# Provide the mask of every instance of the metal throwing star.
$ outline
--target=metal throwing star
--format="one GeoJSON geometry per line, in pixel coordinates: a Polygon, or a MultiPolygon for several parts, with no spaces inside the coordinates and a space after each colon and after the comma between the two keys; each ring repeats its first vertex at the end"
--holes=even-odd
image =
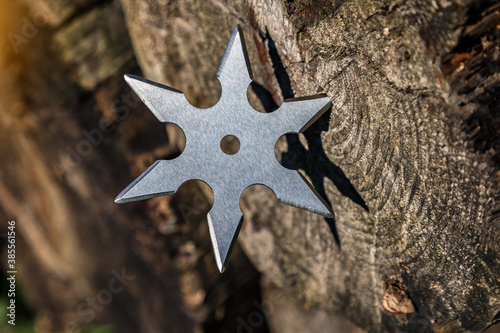
{"type": "Polygon", "coordinates": [[[261,113],[253,109],[247,100],[247,89],[252,81],[251,74],[241,32],[238,25],[232,33],[217,74],[222,88],[222,94],[217,104],[207,109],[197,109],[189,103],[182,92],[136,76],[126,75],[125,80],[151,111],[161,122],[175,123],[184,131],[186,139],[185,151],[174,160],[158,160],[121,192],[114,201],[120,203],[141,200],[174,193],[185,181],[193,179],[202,180],[211,187],[214,197],[213,206],[208,215],[209,229],[219,270],[223,273],[243,220],[243,215],[239,206],[240,195],[248,187],[255,184],[262,184],[271,188],[280,202],[325,216],[333,217],[326,203],[299,172],[287,169],[278,162],[274,153],[275,144],[282,134],[302,132],[329,108],[330,100],[325,94],[306,98],[287,100],[273,113],[261,113]],[[221,150],[220,141],[228,135],[236,136],[240,143],[240,149],[235,155],[228,155],[221,150]]]}

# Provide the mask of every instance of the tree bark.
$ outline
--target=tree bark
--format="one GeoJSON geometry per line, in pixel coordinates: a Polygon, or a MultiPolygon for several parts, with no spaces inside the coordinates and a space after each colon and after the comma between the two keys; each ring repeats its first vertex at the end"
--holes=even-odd
{"type": "Polygon", "coordinates": [[[312,331],[324,331],[324,326],[312,325],[319,312],[324,318],[338,315],[371,332],[480,332],[500,320],[500,164],[499,85],[500,6],[495,1],[378,1],[282,0],[83,1],[44,8],[48,1],[30,2],[2,30],[23,36],[23,15],[33,21],[37,14],[46,13],[46,25],[16,48],[7,38],[0,63],[4,73],[0,103],[8,111],[0,115],[2,161],[0,195],[5,219],[18,219],[24,272],[21,276],[33,307],[40,310],[39,323],[48,322],[46,331],[60,330],[69,323],[85,324],[89,318],[74,311],[88,297],[95,297],[122,268],[137,278],[103,310],[94,312],[97,321],[113,323],[122,332],[193,331],[196,325],[208,331],[236,331],[253,310],[253,299],[277,309],[255,331],[279,330],[287,320],[283,310],[309,314],[295,317],[312,331]],[[215,75],[231,31],[239,23],[243,29],[255,82],[248,91],[252,106],[269,113],[287,98],[327,93],[334,107],[302,135],[288,135],[276,145],[282,165],[302,171],[333,208],[335,219],[328,219],[278,203],[270,190],[259,185],[244,191],[241,204],[245,219],[228,271],[219,277],[211,252],[205,216],[210,206],[210,190],[193,183],[185,184],[175,195],[123,206],[113,204],[114,196],[156,159],[178,156],[183,142],[171,129],[167,138],[163,127],[125,86],[120,74],[133,72],[183,91],[191,103],[202,108],[215,104],[221,91],[215,75]],[[272,290],[286,293],[297,304],[285,306],[272,290]]]}

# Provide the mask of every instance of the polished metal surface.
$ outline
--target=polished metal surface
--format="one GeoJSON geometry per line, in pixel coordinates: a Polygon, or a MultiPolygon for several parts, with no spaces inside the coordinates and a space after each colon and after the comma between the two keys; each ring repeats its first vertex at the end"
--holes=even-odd
{"type": "Polygon", "coordinates": [[[274,147],[279,137],[287,133],[302,131],[317,119],[328,107],[331,101],[325,95],[285,101],[277,110],[271,113],[261,113],[253,109],[247,99],[247,89],[252,80],[247,66],[248,62],[240,29],[236,27],[231,36],[220,66],[217,75],[222,87],[221,98],[215,106],[207,109],[199,109],[192,106],[187,100],[182,92],[132,75],[125,75],[125,80],[160,121],[175,123],[185,132],[186,146],[182,154],[174,160],[158,160],[118,195],[115,202],[122,203],[150,198],[174,193],[183,182],[193,179],[203,180],[212,189],[214,196],[214,204],[208,215],[208,223],[218,268],[222,272],[227,265],[230,253],[238,234],[243,218],[239,205],[240,195],[247,187],[256,184],[263,184],[272,189],[280,202],[326,216],[332,217],[329,207],[309,183],[296,171],[287,169],[280,165],[274,154],[274,147]],[[220,142],[227,135],[234,135],[240,141],[240,149],[235,155],[228,155],[221,150],[220,142]]]}

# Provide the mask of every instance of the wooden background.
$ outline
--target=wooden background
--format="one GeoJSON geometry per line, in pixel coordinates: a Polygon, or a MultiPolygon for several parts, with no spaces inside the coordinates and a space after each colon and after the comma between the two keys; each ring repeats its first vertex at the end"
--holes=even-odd
{"type": "Polygon", "coordinates": [[[443,0],[384,1],[380,0],[130,0],[112,1],[82,0],[27,0],[0,4],[0,221],[17,220],[19,283],[38,332],[61,332],[79,326],[108,323],[121,332],[480,332],[500,320],[500,101],[500,5],[499,1],[443,0]],[[272,112],[284,99],[326,92],[334,107],[303,135],[288,135],[277,143],[277,155],[284,166],[301,170],[332,205],[336,218],[328,220],[313,214],[277,203],[271,190],[259,185],[244,192],[240,203],[246,218],[228,270],[220,276],[214,261],[205,218],[210,206],[210,189],[195,181],[184,184],[175,195],[124,205],[113,204],[116,194],[157,159],[175,158],[182,151],[183,139],[179,130],[160,124],[124,83],[123,73],[137,74],[183,91],[194,106],[207,107],[216,103],[221,90],[215,75],[231,31],[237,23],[242,25],[255,80],[248,93],[253,106],[263,112],[272,112]],[[107,305],[90,308],[89,297],[98,299],[118,271],[134,277],[107,305]]]}

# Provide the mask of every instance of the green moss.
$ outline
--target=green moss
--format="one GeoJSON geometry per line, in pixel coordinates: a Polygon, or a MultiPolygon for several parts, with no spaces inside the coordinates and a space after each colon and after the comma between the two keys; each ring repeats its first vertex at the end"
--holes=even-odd
{"type": "Polygon", "coordinates": [[[306,9],[313,4],[311,0],[296,0],[293,2],[295,2],[297,10],[302,11],[306,9]]]}
{"type": "Polygon", "coordinates": [[[85,326],[81,328],[81,333],[114,333],[116,332],[112,326],[108,325],[94,325],[90,326],[85,326]]]}

